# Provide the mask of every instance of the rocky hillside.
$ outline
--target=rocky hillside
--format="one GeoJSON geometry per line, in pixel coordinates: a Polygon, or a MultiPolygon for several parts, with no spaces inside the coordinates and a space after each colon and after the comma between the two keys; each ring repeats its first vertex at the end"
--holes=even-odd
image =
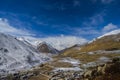
{"type": "Polygon", "coordinates": [[[15,72],[15,71],[23,69],[28,69],[32,67],[33,66],[37,65],[46,61],[50,59],[44,54],[39,53],[38,51],[31,46],[30,45],[26,45],[26,44],[16,39],[15,37],[1,33],[0,34],[0,74],[7,73],[15,72]]]}
{"type": "Polygon", "coordinates": [[[39,50],[39,52],[46,53],[56,54],[60,52],[58,50],[54,48],[50,45],[45,42],[40,43],[37,47],[37,50],[39,50]]]}
{"type": "Polygon", "coordinates": [[[86,71],[83,75],[82,78],[83,76],[83,80],[120,80],[119,75],[120,77],[120,57],[117,57],[113,58],[112,62],[107,62],[106,64],[100,65],[99,65],[95,67],[91,70],[86,71]]]}

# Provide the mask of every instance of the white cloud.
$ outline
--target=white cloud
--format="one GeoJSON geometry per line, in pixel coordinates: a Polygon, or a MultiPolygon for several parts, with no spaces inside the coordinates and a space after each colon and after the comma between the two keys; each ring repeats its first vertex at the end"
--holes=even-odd
{"type": "Polygon", "coordinates": [[[103,32],[107,32],[118,28],[117,26],[111,23],[107,24],[109,25],[104,26],[103,31],[103,32]]]}
{"type": "Polygon", "coordinates": [[[9,34],[18,36],[22,35],[23,36],[29,36],[34,34],[31,34],[26,30],[21,29],[23,30],[19,29],[18,29],[10,25],[7,19],[3,18],[0,18],[0,32],[9,34]]]}
{"type": "Polygon", "coordinates": [[[106,27],[105,25],[101,31],[101,35],[103,35],[98,37],[99,38],[109,35],[112,35],[120,33],[120,30],[118,26],[111,23],[107,24],[106,27]]]}

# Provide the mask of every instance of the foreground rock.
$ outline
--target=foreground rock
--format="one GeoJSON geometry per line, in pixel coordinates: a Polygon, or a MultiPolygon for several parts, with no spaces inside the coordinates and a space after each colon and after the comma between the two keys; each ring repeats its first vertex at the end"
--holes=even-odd
{"type": "Polygon", "coordinates": [[[119,75],[120,77],[120,57],[115,57],[112,62],[109,62],[105,64],[95,67],[95,69],[91,70],[88,71],[83,74],[83,80],[120,80],[119,75]]]}

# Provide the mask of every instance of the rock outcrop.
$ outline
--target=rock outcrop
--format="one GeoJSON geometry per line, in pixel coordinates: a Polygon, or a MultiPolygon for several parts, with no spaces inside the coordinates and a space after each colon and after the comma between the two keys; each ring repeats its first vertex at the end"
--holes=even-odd
{"type": "Polygon", "coordinates": [[[87,71],[83,74],[83,80],[120,80],[119,78],[120,74],[120,57],[115,57],[115,59],[114,57],[112,62],[105,63],[107,64],[100,65],[96,67],[95,68],[95,69],[87,71]]]}

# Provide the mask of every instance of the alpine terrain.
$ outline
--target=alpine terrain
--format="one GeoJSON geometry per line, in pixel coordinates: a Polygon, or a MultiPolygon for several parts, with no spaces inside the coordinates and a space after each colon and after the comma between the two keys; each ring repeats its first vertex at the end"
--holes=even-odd
{"type": "Polygon", "coordinates": [[[27,45],[24,43],[18,40],[14,37],[6,34],[0,33],[0,73],[1,75],[5,73],[9,73],[21,70],[21,69],[25,70],[23,69],[29,69],[34,66],[37,65],[38,65],[49,60],[49,57],[48,57],[44,54],[38,52],[36,49],[31,46],[27,45]]]}
{"type": "Polygon", "coordinates": [[[75,45],[65,49],[59,51],[46,42],[44,42],[39,39],[36,41],[40,42],[35,45],[32,44],[37,42],[34,40],[28,40],[24,38],[18,38],[11,36],[7,34],[0,33],[0,69],[1,79],[4,80],[87,80],[111,80],[115,80],[113,79],[119,80],[118,76],[120,75],[119,64],[120,66],[120,30],[116,30],[111,32],[97,38],[87,43],[83,44],[75,44],[75,45]],[[105,76],[109,74],[109,77],[105,76]]]}

